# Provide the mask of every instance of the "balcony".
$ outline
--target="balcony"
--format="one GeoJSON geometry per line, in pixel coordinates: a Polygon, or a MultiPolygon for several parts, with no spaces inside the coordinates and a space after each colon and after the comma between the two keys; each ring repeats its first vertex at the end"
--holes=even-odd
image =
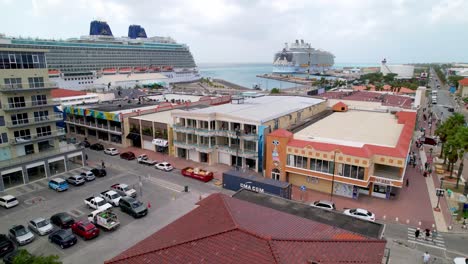
{"type": "Polygon", "coordinates": [[[249,133],[251,134],[241,134],[241,138],[245,140],[254,141],[258,140],[258,135],[253,133],[249,133]]]}
{"type": "Polygon", "coordinates": [[[61,128],[57,129],[57,130],[49,132],[27,136],[13,138],[10,142],[11,145],[18,145],[31,143],[36,141],[49,139],[61,136],[63,136],[66,134],[65,129],[61,128]]]}
{"type": "Polygon", "coordinates": [[[238,156],[248,158],[257,158],[258,154],[257,151],[250,150],[246,149],[237,149],[237,145],[231,145],[231,147],[223,145],[216,145],[217,149],[223,152],[224,152],[228,153],[232,155],[237,155],[238,153],[238,156]]]}
{"type": "Polygon", "coordinates": [[[100,124],[95,122],[91,122],[79,119],[68,119],[64,122],[66,123],[74,125],[84,126],[85,127],[99,130],[112,133],[115,134],[122,135],[122,131],[121,127],[116,126],[112,126],[105,124],[100,124]]]}
{"type": "Polygon", "coordinates": [[[214,136],[218,135],[215,133],[217,132],[216,130],[212,130],[206,129],[197,128],[195,129],[194,130],[194,134],[196,135],[209,137],[210,136],[214,136]]]}
{"type": "Polygon", "coordinates": [[[184,142],[186,141],[178,141],[174,140],[173,142],[175,147],[178,147],[188,149],[196,149],[196,144],[190,143],[184,142]]]}
{"type": "Polygon", "coordinates": [[[7,121],[6,123],[6,127],[9,128],[16,128],[29,126],[34,125],[56,122],[62,120],[63,118],[62,114],[53,114],[55,115],[37,117],[25,119],[22,119],[14,121],[7,121]]]}
{"type": "Polygon", "coordinates": [[[194,133],[195,128],[193,127],[189,127],[181,125],[173,125],[173,127],[174,131],[184,133],[194,133]]]}
{"type": "Polygon", "coordinates": [[[43,100],[41,101],[27,101],[23,102],[9,103],[3,106],[3,110],[7,112],[10,111],[14,111],[30,109],[36,108],[49,107],[56,106],[60,104],[61,103],[55,102],[52,100],[43,100]]]}
{"type": "Polygon", "coordinates": [[[31,87],[29,83],[11,84],[0,84],[0,92],[6,93],[11,92],[33,91],[46,90],[57,89],[57,84],[53,82],[49,82],[47,83],[37,83],[31,87]]]}
{"type": "Polygon", "coordinates": [[[213,152],[214,148],[209,146],[210,145],[204,144],[197,144],[199,145],[195,145],[195,149],[199,152],[205,153],[209,153],[213,152]]]}

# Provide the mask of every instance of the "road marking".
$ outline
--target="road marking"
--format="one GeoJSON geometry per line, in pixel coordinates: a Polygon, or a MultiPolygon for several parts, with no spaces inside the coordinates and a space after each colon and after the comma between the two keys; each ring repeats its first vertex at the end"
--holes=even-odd
{"type": "Polygon", "coordinates": [[[408,237],[408,242],[409,242],[429,247],[437,248],[439,249],[446,250],[444,239],[440,233],[439,232],[434,240],[430,237],[427,241],[425,238],[425,234],[424,230],[421,230],[420,235],[418,239],[415,238],[415,233],[416,229],[415,228],[411,228],[409,227],[407,231],[408,237]]]}

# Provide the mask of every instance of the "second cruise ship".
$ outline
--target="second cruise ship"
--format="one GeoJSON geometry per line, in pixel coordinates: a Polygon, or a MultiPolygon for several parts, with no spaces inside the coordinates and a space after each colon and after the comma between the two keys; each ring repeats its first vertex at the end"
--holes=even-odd
{"type": "Polygon", "coordinates": [[[113,36],[110,26],[105,21],[91,21],[89,36],[64,40],[47,40],[27,38],[13,38],[0,35],[0,47],[7,48],[28,48],[48,50],[47,57],[47,64],[51,80],[56,82],[58,86],[62,88],[82,89],[93,87],[100,78],[105,75],[122,75],[129,76],[135,74],[143,74],[158,73],[164,75],[168,83],[188,82],[200,79],[200,75],[193,57],[187,45],[178,43],[170,37],[152,37],[148,38],[144,28],[138,25],[129,25],[128,36],[119,38],[113,36]]]}

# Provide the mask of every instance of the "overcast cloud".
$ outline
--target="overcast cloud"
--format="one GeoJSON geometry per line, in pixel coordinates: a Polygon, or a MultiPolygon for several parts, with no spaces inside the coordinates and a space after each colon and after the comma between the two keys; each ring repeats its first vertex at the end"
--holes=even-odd
{"type": "Polygon", "coordinates": [[[188,44],[197,62],[271,62],[274,53],[282,48],[285,42],[291,42],[296,39],[304,39],[315,47],[330,51],[335,54],[337,62],[376,63],[385,57],[390,62],[456,62],[468,61],[468,53],[466,48],[468,21],[468,0],[320,0],[173,0],[169,1],[151,0],[126,1],[122,0],[34,0],[30,1],[0,0],[2,19],[0,26],[0,32],[10,36],[26,36],[46,38],[69,38],[89,34],[89,22],[94,19],[101,19],[108,22],[115,36],[126,36],[129,24],[141,24],[149,36],[159,35],[172,37],[179,42],[188,44]]]}

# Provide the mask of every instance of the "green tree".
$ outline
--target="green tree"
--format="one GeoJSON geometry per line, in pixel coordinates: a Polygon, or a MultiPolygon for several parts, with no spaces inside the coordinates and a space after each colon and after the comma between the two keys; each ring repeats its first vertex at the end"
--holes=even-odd
{"type": "Polygon", "coordinates": [[[32,255],[27,251],[23,249],[21,249],[18,254],[18,255],[15,256],[13,260],[13,264],[60,264],[63,262],[59,261],[59,256],[55,255],[45,256],[36,256],[32,255]]]}
{"type": "Polygon", "coordinates": [[[459,151],[458,146],[456,141],[452,136],[445,144],[445,148],[444,152],[445,156],[449,163],[448,168],[450,172],[450,178],[453,178],[453,175],[454,165],[458,160],[459,151]]]}
{"type": "Polygon", "coordinates": [[[451,116],[447,119],[440,125],[436,128],[435,134],[440,137],[439,138],[441,142],[441,147],[440,158],[443,158],[446,153],[444,150],[445,149],[445,145],[448,140],[453,138],[457,131],[457,129],[465,124],[464,116],[463,115],[459,113],[455,113],[455,114],[451,116]]]}
{"type": "Polygon", "coordinates": [[[280,93],[280,89],[278,88],[272,88],[270,92],[272,94],[279,94],[280,93]]]}
{"type": "Polygon", "coordinates": [[[388,75],[383,76],[383,81],[387,83],[393,82],[395,79],[395,77],[399,74],[391,73],[386,74],[388,75]]]}
{"type": "Polygon", "coordinates": [[[375,84],[375,91],[382,91],[384,86],[381,82],[379,82],[375,84]]]}
{"type": "Polygon", "coordinates": [[[468,150],[468,127],[464,126],[460,126],[457,131],[454,137],[455,143],[457,145],[458,153],[458,157],[460,160],[460,164],[458,169],[457,178],[456,188],[458,188],[460,179],[461,178],[464,166],[464,157],[466,152],[467,154],[468,150]]]}
{"type": "Polygon", "coordinates": [[[457,89],[458,87],[458,82],[463,79],[464,79],[464,77],[455,75],[451,76],[449,76],[448,79],[448,83],[451,85],[456,87],[457,89]]]}

